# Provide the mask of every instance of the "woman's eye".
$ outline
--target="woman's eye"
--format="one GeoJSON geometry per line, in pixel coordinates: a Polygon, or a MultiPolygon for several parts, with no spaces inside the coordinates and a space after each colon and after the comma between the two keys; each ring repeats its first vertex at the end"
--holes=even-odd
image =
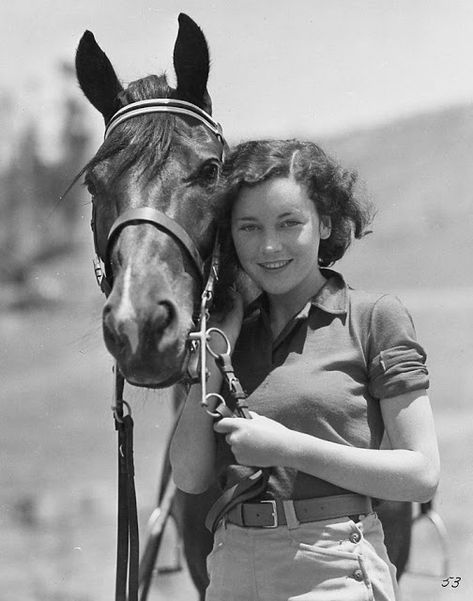
{"type": "Polygon", "coordinates": [[[199,179],[203,184],[208,185],[212,184],[216,182],[219,176],[219,165],[215,163],[207,163],[202,166],[199,172],[199,179]]]}
{"type": "Polygon", "coordinates": [[[240,231],[246,232],[250,232],[258,230],[257,229],[257,225],[253,224],[249,224],[239,227],[240,231]]]}
{"type": "Polygon", "coordinates": [[[282,221],[281,227],[285,228],[289,227],[293,227],[299,225],[299,222],[295,220],[287,220],[283,222],[282,221]]]}

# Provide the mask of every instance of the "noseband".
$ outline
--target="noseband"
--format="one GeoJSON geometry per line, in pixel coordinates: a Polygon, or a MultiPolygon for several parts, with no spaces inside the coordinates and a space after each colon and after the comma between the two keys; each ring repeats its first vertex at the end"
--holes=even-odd
{"type": "MultiPolygon", "coordinates": [[[[179,223],[162,212],[152,207],[141,207],[127,210],[116,219],[109,232],[104,257],[100,256],[96,227],[95,208],[94,206],[91,225],[93,233],[96,256],[94,263],[94,269],[98,284],[106,296],[110,294],[113,283],[113,278],[110,263],[110,251],[113,243],[119,234],[125,227],[142,223],[149,223],[168,234],[183,247],[203,281],[204,277],[204,266],[205,262],[192,238],[179,223]]],[[[201,108],[187,101],[165,98],[158,98],[139,101],[127,105],[114,114],[106,127],[104,139],[108,137],[118,125],[134,117],[156,113],[164,113],[191,117],[202,123],[215,135],[221,146],[221,158],[223,162],[225,142],[220,124],[201,108]]],[[[214,245],[212,257],[216,255],[217,249],[214,245]]]]}

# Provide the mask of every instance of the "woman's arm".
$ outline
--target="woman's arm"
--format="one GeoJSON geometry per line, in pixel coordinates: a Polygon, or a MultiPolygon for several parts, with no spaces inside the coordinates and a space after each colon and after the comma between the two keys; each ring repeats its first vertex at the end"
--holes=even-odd
{"type": "MultiPolygon", "coordinates": [[[[170,458],[173,474],[173,478],[178,488],[186,492],[195,494],[203,492],[211,485],[215,477],[215,458],[216,446],[213,428],[214,419],[205,410],[201,405],[202,395],[202,387],[196,384],[192,386],[185,403],[171,441],[170,450],[170,458]]],[[[243,316],[243,302],[241,297],[236,291],[228,291],[232,296],[233,304],[232,308],[228,314],[221,318],[214,316],[209,326],[220,328],[226,335],[233,350],[241,328],[243,316]]],[[[207,393],[220,393],[223,378],[211,355],[207,351],[207,364],[209,372],[207,383],[207,393]]],[[[211,335],[209,343],[214,352],[223,352],[227,350],[226,345],[220,335],[211,335]]]]}
{"type": "Polygon", "coordinates": [[[380,401],[386,430],[391,446],[390,450],[363,449],[328,441],[289,429],[275,421],[255,414],[253,420],[222,420],[214,426],[216,431],[226,433],[228,441],[239,463],[261,467],[267,467],[276,465],[294,468],[317,477],[354,492],[383,499],[424,502],[431,499],[438,485],[439,473],[439,459],[435,433],[429,399],[425,391],[415,391],[380,401]]]}
{"type": "MultiPolygon", "coordinates": [[[[186,399],[178,422],[171,441],[170,450],[170,459],[174,481],[177,487],[185,492],[195,494],[203,492],[210,486],[214,477],[215,451],[215,438],[213,430],[213,419],[204,409],[201,405],[201,399],[202,389],[200,384],[194,384],[191,389],[186,399]]],[[[207,354],[209,364],[210,374],[207,383],[208,392],[220,391],[222,378],[211,357],[207,354]]]]}

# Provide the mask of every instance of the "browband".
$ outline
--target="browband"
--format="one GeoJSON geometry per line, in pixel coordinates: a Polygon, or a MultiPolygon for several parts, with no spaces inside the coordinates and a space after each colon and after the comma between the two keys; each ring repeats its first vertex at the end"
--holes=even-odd
{"type": "Polygon", "coordinates": [[[212,118],[209,114],[199,107],[189,102],[177,99],[163,98],[143,100],[131,103],[117,111],[112,117],[106,127],[104,135],[105,140],[115,128],[125,121],[133,117],[145,114],[158,113],[180,114],[197,119],[213,132],[222,144],[224,144],[223,135],[221,125],[212,118]]]}

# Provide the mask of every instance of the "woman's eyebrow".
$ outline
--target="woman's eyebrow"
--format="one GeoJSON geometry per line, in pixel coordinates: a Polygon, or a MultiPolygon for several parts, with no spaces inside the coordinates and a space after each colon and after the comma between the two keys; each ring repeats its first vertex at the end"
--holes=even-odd
{"type": "Polygon", "coordinates": [[[257,218],[252,216],[241,216],[243,217],[239,217],[235,220],[240,221],[257,221],[257,218]]]}
{"type": "MultiPolygon", "coordinates": [[[[276,219],[282,219],[288,217],[299,217],[301,216],[300,212],[296,209],[293,210],[285,211],[282,213],[277,215],[276,219]]],[[[236,221],[258,221],[259,218],[255,216],[248,215],[244,215],[236,218],[236,221]]]]}

